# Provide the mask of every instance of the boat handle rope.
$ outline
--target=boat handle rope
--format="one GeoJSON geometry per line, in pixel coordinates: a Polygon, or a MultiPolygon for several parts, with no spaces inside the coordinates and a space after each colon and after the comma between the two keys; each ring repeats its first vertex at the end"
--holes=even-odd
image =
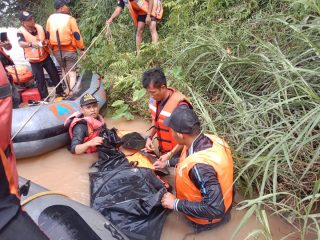
{"type": "Polygon", "coordinates": [[[50,191],[46,191],[42,192],[35,194],[28,198],[24,200],[21,204],[21,206],[24,206],[34,200],[38,198],[43,196],[54,195],[60,195],[65,197],[69,197],[65,194],[60,192],[50,191]]]}
{"type": "Polygon", "coordinates": [[[86,54],[91,48],[96,41],[101,35],[105,30],[108,42],[112,41],[112,36],[109,24],[106,24],[105,26],[100,32],[93,40],[89,46],[79,58],[76,62],[71,68],[60,81],[52,90],[40,105],[36,107],[36,108],[34,111],[24,123],[12,137],[11,139],[13,142],[13,140],[21,131],[26,125],[40,109],[44,104],[43,102],[45,102],[53,93],[56,89],[66,78],[69,74],[84,57],[86,54]]]}

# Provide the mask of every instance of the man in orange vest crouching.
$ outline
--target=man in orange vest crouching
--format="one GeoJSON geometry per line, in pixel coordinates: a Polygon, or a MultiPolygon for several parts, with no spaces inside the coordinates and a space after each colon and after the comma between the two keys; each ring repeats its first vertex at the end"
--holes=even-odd
{"type": "MultiPolygon", "coordinates": [[[[42,99],[44,99],[48,96],[48,92],[44,74],[43,67],[47,72],[52,81],[55,86],[60,82],[58,72],[50,56],[45,33],[43,27],[35,23],[35,20],[32,14],[26,11],[24,11],[19,14],[19,18],[22,26],[18,30],[17,35],[20,47],[23,47],[25,57],[28,62],[29,60],[32,70],[32,72],[35,78],[37,87],[39,90],[42,99]]],[[[61,83],[56,89],[56,95],[61,96],[65,93],[64,92],[61,83]]]]}
{"type": "Polygon", "coordinates": [[[144,88],[146,89],[150,96],[149,108],[152,118],[152,127],[150,135],[146,142],[146,148],[151,151],[152,150],[156,150],[153,144],[153,139],[156,135],[158,142],[160,157],[160,161],[165,161],[173,157],[173,156],[177,157],[182,149],[182,146],[177,145],[176,141],[173,137],[172,132],[170,128],[164,125],[164,120],[168,117],[170,117],[171,113],[177,108],[192,108],[191,104],[187,98],[183,94],[176,90],[172,88],[167,87],[167,83],[166,78],[161,68],[154,68],[147,71],[143,74],[143,78],[142,83],[144,88]]]}
{"type": "Polygon", "coordinates": [[[152,43],[158,42],[158,35],[156,27],[156,21],[161,19],[163,14],[163,9],[161,0],[118,0],[117,6],[115,10],[111,16],[106,22],[106,24],[111,24],[115,18],[119,16],[126,5],[127,5],[135,27],[137,28],[136,35],[136,48],[138,53],[142,42],[144,29],[146,23],[149,27],[150,33],[151,33],[152,43]]]}
{"type": "Polygon", "coordinates": [[[20,201],[20,196],[18,190],[18,175],[16,165],[16,161],[11,140],[12,110],[12,97],[11,99],[12,89],[8,80],[2,63],[0,63],[0,122],[1,120],[0,129],[0,208],[0,239],[3,240],[45,240],[49,239],[45,235],[33,221],[27,213],[21,208],[20,201]]]}
{"type": "Polygon", "coordinates": [[[54,0],[54,7],[57,13],[51,14],[47,21],[46,29],[49,40],[49,45],[52,49],[55,57],[59,63],[64,77],[69,71],[67,78],[67,86],[69,91],[68,95],[72,95],[74,87],[76,83],[77,76],[76,71],[76,67],[75,65],[78,59],[77,54],[77,49],[79,49],[81,55],[83,55],[84,47],[83,38],[82,38],[75,18],[69,15],[70,10],[67,4],[69,4],[71,0],[54,0]]]}
{"type": "Polygon", "coordinates": [[[172,129],[174,137],[177,143],[184,146],[180,158],[177,162],[164,162],[158,161],[154,164],[156,168],[162,168],[169,164],[176,167],[176,197],[170,193],[165,193],[161,201],[162,206],[182,213],[190,220],[197,231],[204,231],[225,223],[231,219],[231,210],[233,199],[233,161],[230,149],[227,143],[218,137],[201,133],[201,129],[199,120],[194,111],[190,109],[180,109],[178,108],[163,122],[172,129]]]}
{"type": "Polygon", "coordinates": [[[99,113],[98,102],[96,98],[91,94],[87,93],[80,100],[80,111],[76,112],[65,121],[65,126],[69,128],[69,134],[71,139],[70,150],[73,154],[91,153],[97,151],[97,146],[103,144],[103,138],[99,136],[100,132],[106,127],[103,117],[99,113]]]}

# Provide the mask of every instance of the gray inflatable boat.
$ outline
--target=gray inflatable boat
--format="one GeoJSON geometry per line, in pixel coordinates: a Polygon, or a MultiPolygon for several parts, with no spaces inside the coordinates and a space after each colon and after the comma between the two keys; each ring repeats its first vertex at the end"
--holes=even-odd
{"type": "Polygon", "coordinates": [[[12,126],[12,136],[15,136],[13,140],[14,151],[17,158],[25,158],[39,155],[66,145],[69,141],[68,131],[63,125],[66,118],[68,118],[71,114],[80,109],[80,98],[86,93],[93,94],[99,102],[99,108],[102,108],[106,103],[106,95],[103,84],[102,79],[99,75],[87,71],[83,73],[78,80],[75,88],[77,91],[70,99],[41,105],[41,107],[20,131],[21,128],[39,106],[32,106],[24,108],[13,109],[12,126]]]}
{"type": "Polygon", "coordinates": [[[45,234],[52,240],[115,240],[128,240],[119,230],[94,209],[72,200],[62,194],[51,192],[44,188],[32,182],[27,182],[27,180],[19,176],[19,185],[22,186],[21,193],[29,191],[26,196],[21,196],[21,202],[24,209],[45,234]],[[30,187],[28,191],[28,184],[30,187]]]}

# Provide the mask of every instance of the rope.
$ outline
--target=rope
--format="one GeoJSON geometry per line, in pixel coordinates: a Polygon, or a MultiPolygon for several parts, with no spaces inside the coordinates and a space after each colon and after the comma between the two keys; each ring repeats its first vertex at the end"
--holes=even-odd
{"type": "Polygon", "coordinates": [[[69,74],[83,58],[103,32],[106,30],[106,36],[108,36],[107,40],[110,41],[108,42],[112,41],[112,37],[111,33],[110,26],[107,24],[93,40],[89,46],[79,58],[76,62],[71,68],[60,81],[52,90],[40,105],[36,107],[36,108],[32,114],[30,116],[19,129],[12,137],[11,139],[13,142],[13,140],[20,132],[33,117],[40,109],[44,104],[45,101],[48,100],[48,99],[56,89],[66,78],[69,74]]]}
{"type": "Polygon", "coordinates": [[[25,200],[21,203],[21,206],[23,206],[40,197],[50,195],[59,195],[67,197],[69,197],[63,193],[51,191],[43,191],[45,192],[41,192],[33,195],[25,200]]]}

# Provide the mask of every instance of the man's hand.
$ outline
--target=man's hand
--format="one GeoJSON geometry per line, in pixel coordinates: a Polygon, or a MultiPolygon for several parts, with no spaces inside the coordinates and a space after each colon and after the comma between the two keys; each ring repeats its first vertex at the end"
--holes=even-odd
{"type": "Polygon", "coordinates": [[[149,15],[147,15],[145,22],[147,25],[150,25],[151,21],[151,16],[149,15]]]}
{"type": "Polygon", "coordinates": [[[164,194],[162,198],[161,203],[164,208],[173,209],[174,203],[176,199],[176,197],[172,194],[167,192],[167,193],[164,194]]]}
{"type": "Polygon", "coordinates": [[[98,136],[96,137],[91,140],[87,142],[88,146],[92,147],[100,145],[103,143],[103,138],[98,136]]]}
{"type": "Polygon", "coordinates": [[[153,165],[155,169],[162,169],[166,167],[167,163],[168,162],[164,161],[157,160],[153,165]]]}
{"type": "Polygon", "coordinates": [[[40,47],[38,43],[32,42],[32,43],[31,47],[36,49],[40,48],[40,47]]]}
{"type": "Polygon", "coordinates": [[[110,17],[107,21],[106,19],[106,25],[111,25],[113,21],[112,17],[111,19],[110,17]]]}
{"type": "Polygon", "coordinates": [[[172,156],[173,155],[172,152],[168,152],[160,156],[158,160],[160,161],[167,162],[172,156]]]}
{"type": "Polygon", "coordinates": [[[2,42],[0,40],[0,47],[6,48],[10,46],[10,43],[8,41],[2,42]]]}
{"type": "Polygon", "coordinates": [[[147,150],[153,150],[151,151],[155,150],[154,146],[152,142],[152,139],[149,137],[146,142],[146,145],[145,146],[147,150]]]}

